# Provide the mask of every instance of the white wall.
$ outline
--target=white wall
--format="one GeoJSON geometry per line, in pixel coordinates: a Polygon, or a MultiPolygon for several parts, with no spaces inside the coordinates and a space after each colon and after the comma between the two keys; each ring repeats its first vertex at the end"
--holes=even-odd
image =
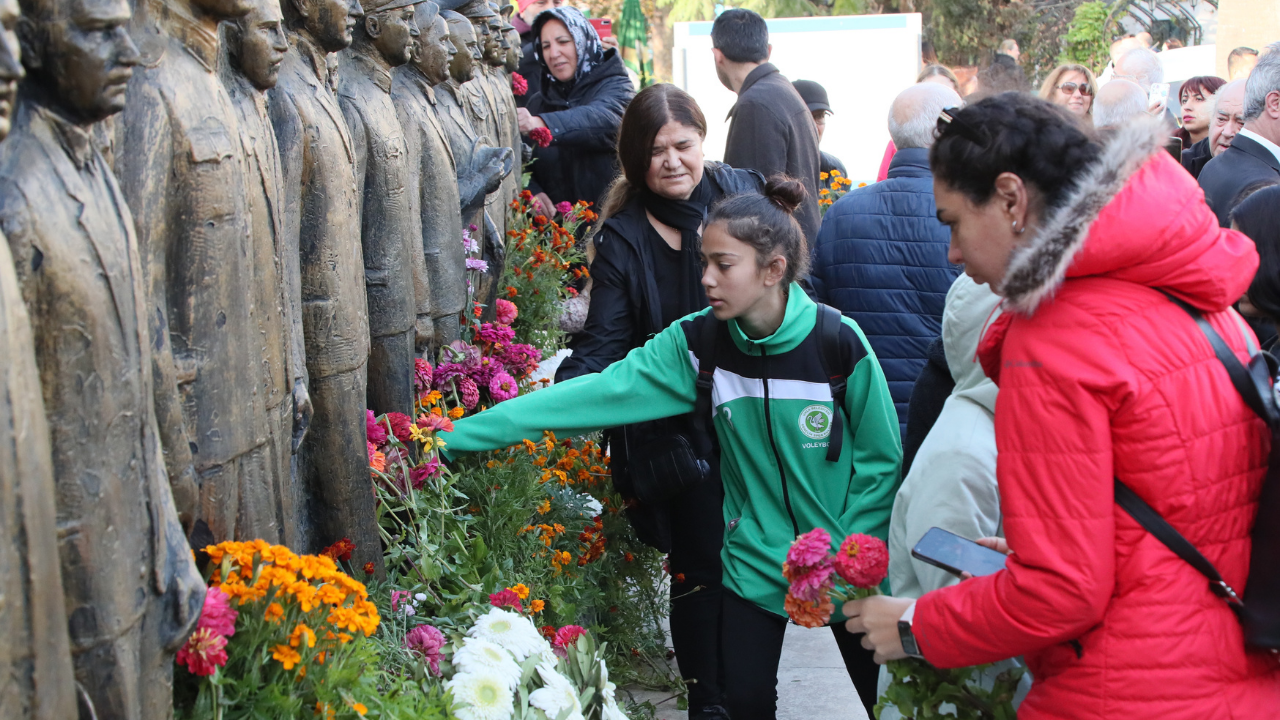
{"type": "MultiPolygon", "coordinates": [[[[892,98],[916,80],[920,65],[921,14],[902,14],[778,19],[767,20],[772,48],[771,60],[789,80],[807,79],[823,84],[835,115],[829,116],[821,148],[843,161],[854,182],[873,182],[888,140],[887,117],[892,98]]],[[[705,151],[709,159],[722,159],[728,123],[724,120],[737,97],[717,80],[711,51],[711,22],[677,23],[674,30],[673,81],[695,97],[707,118],[709,130],[705,151]]]]}

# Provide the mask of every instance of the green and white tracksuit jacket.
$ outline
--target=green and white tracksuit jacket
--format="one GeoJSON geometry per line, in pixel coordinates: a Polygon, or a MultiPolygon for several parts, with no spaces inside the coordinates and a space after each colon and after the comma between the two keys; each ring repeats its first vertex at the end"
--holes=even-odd
{"type": "MultiPolygon", "coordinates": [[[[838,545],[848,533],[859,532],[886,539],[893,501],[901,480],[901,449],[898,420],[881,367],[857,324],[845,317],[839,333],[842,356],[849,359],[843,446],[837,463],[826,459],[834,403],[821,360],[821,345],[815,325],[817,307],[796,284],[791,285],[783,323],[773,335],[756,341],[747,337],[732,319],[726,324],[733,348],[722,342],[717,352],[712,395],[714,426],[720,443],[726,532],[722,556],[725,588],[766,610],[782,616],[787,584],[780,569],[795,535],[822,526],[838,545]]],[[[695,409],[699,327],[714,319],[708,309],[681,319],[600,373],[579,377],[494,406],[481,414],[455,422],[455,430],[446,437],[448,455],[506,447],[524,439],[539,440],[543,429],[570,435],[690,413],[695,409]]]]}

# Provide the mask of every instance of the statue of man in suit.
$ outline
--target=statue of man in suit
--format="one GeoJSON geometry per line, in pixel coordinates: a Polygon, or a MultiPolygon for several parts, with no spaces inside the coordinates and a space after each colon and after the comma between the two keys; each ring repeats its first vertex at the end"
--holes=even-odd
{"type": "MultiPolygon", "coordinates": [[[[6,588],[0,623],[0,706],[15,717],[36,720],[62,720],[76,715],[76,700],[58,551],[51,449],[32,332],[8,243],[0,240],[0,587],[6,588]]],[[[0,0],[0,133],[1,140],[9,133],[18,83],[23,74],[15,31],[20,19],[18,0],[0,0]]]]}
{"type": "Polygon", "coordinates": [[[240,525],[242,533],[303,550],[308,544],[302,512],[303,498],[293,458],[310,422],[312,409],[306,383],[305,351],[302,332],[299,257],[298,245],[286,242],[283,226],[280,159],[276,138],[267,109],[265,91],[275,87],[288,45],[279,0],[253,0],[251,13],[222,25],[227,46],[224,82],[238,115],[241,148],[246,162],[245,194],[251,227],[254,317],[257,331],[260,385],[266,413],[271,485],[254,486],[254,496],[242,492],[240,525]]]}
{"type": "Polygon", "coordinates": [[[307,371],[314,416],[299,453],[313,531],[312,550],[348,537],[356,544],[352,560],[358,567],[372,561],[381,573],[383,561],[368,471],[369,462],[365,438],[367,372],[370,340],[362,255],[360,213],[363,199],[356,186],[354,146],[329,80],[329,58],[352,42],[352,29],[365,13],[357,0],[281,0],[289,42],[276,87],[269,93],[269,111],[278,143],[283,191],[281,201],[283,247],[297,248],[299,254],[301,314],[307,371]]]}
{"type": "Polygon", "coordinates": [[[157,345],[148,325],[155,307],[147,301],[147,283],[133,216],[93,137],[94,125],[123,110],[130,75],[140,57],[125,28],[131,13],[126,0],[22,0],[24,15],[17,28],[27,72],[13,131],[0,150],[0,217],[33,326],[40,377],[51,434],[62,580],[75,674],[102,719],[146,720],[171,717],[173,657],[198,620],[205,591],[177,516],[163,458],[156,406],[177,403],[177,386],[153,387],[153,354],[168,353],[168,344],[157,345]]]}

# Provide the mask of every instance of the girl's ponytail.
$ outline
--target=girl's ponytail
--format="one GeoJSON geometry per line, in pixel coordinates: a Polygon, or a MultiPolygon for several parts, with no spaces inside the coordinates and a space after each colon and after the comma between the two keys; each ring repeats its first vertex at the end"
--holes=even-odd
{"type": "Polygon", "coordinates": [[[740,194],[726,198],[712,207],[707,217],[707,225],[717,222],[724,222],[729,235],[750,246],[756,251],[758,268],[766,268],[774,256],[781,255],[787,262],[784,286],[807,274],[809,267],[809,249],[802,230],[793,214],[808,194],[800,181],[784,175],[776,175],[768,179],[763,194],[740,194]]]}

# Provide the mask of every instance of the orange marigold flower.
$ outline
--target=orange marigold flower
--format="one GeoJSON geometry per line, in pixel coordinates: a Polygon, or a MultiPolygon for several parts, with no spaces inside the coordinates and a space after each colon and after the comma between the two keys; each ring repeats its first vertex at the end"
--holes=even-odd
{"type": "Polygon", "coordinates": [[[341,589],[333,585],[326,583],[320,587],[317,596],[319,602],[332,605],[340,605],[345,599],[348,594],[341,589]]]}
{"type": "Polygon", "coordinates": [[[368,711],[366,706],[358,702],[356,702],[351,704],[352,709],[356,711],[360,716],[364,716],[368,711]]]}
{"type": "Polygon", "coordinates": [[[790,618],[802,627],[815,628],[826,625],[835,609],[833,603],[825,597],[821,603],[803,601],[787,593],[784,603],[784,607],[790,618]]]}
{"type": "Polygon", "coordinates": [[[289,646],[297,648],[305,638],[308,648],[314,648],[316,641],[316,634],[304,623],[299,623],[292,632],[289,638],[289,646]]]}
{"type": "Polygon", "coordinates": [[[529,608],[531,612],[536,613],[541,612],[545,607],[545,602],[540,599],[535,599],[530,602],[529,608]]]}
{"type": "Polygon", "coordinates": [[[462,418],[465,413],[464,408],[460,407],[453,407],[448,412],[448,416],[452,419],[456,420],[462,418]]]}
{"type": "Polygon", "coordinates": [[[517,297],[518,293],[517,289],[512,286],[506,286],[506,292],[508,297],[511,298],[517,297]]]}
{"type": "Polygon", "coordinates": [[[301,656],[298,651],[288,645],[275,645],[272,655],[273,659],[281,662],[285,670],[292,670],[295,665],[301,662],[301,656]]]}
{"type": "Polygon", "coordinates": [[[529,587],[521,583],[509,588],[511,590],[522,600],[527,599],[530,593],[529,587]]]}
{"type": "Polygon", "coordinates": [[[268,605],[263,618],[268,622],[277,623],[283,619],[284,615],[283,607],[278,603],[273,602],[268,605]]]}

